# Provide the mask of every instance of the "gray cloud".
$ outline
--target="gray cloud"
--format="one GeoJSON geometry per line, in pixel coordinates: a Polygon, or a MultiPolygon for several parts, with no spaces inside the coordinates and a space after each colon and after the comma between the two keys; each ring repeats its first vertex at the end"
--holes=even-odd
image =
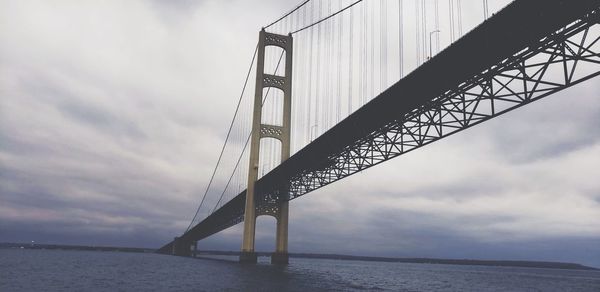
{"type": "MultiPolygon", "coordinates": [[[[246,1],[109,1],[85,4],[80,2],[0,1],[0,43],[0,84],[0,241],[35,241],[157,247],[183,231],[194,212],[212,170],[237,98],[259,27],[297,3],[285,0],[259,4],[246,1]]],[[[600,266],[600,249],[595,245],[600,237],[600,181],[596,179],[600,162],[600,84],[594,79],[351,177],[291,202],[290,247],[292,251],[408,256],[503,258],[577,261],[600,266]]],[[[202,249],[238,249],[241,243],[241,224],[200,242],[202,249]]],[[[257,232],[257,249],[268,251],[274,248],[274,220],[260,217],[257,232]]],[[[219,177],[217,185],[224,185],[224,179],[219,177]]]]}

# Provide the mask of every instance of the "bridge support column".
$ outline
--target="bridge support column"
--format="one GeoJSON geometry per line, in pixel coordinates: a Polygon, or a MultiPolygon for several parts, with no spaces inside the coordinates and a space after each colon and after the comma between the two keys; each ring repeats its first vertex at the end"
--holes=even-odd
{"type": "Polygon", "coordinates": [[[279,213],[277,217],[276,242],[276,251],[272,254],[271,259],[272,264],[284,265],[289,263],[288,246],[288,228],[289,206],[289,202],[286,201],[281,203],[279,207],[279,213]]]}
{"type": "Polygon", "coordinates": [[[255,198],[256,189],[255,184],[258,179],[259,151],[261,138],[273,138],[281,141],[281,162],[290,157],[291,108],[292,64],[292,56],[293,40],[291,35],[280,35],[268,33],[263,29],[259,35],[253,117],[249,162],[248,181],[246,193],[243,240],[241,254],[239,259],[240,263],[257,263],[257,257],[255,250],[255,239],[256,217],[260,215],[274,215],[277,219],[277,248],[272,259],[272,263],[287,263],[288,209],[287,194],[279,194],[275,202],[268,201],[272,213],[257,212],[257,200],[261,200],[261,206],[265,206],[264,198],[255,198]],[[282,125],[271,125],[262,123],[263,88],[274,87],[283,91],[284,98],[283,103],[283,114],[282,125]],[[286,55],[285,62],[285,76],[271,75],[264,72],[265,46],[277,46],[284,50],[286,55]]]}
{"type": "Polygon", "coordinates": [[[188,257],[192,255],[192,250],[191,252],[192,244],[192,243],[188,241],[184,241],[181,237],[175,237],[173,243],[173,245],[172,254],[178,256],[184,256],[188,257]]]}

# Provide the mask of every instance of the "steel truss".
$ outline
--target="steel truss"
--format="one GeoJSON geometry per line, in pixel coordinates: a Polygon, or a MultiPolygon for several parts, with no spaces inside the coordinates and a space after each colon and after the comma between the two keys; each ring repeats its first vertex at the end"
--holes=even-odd
{"type": "Polygon", "coordinates": [[[330,156],[328,161],[319,168],[300,173],[284,185],[280,185],[263,192],[262,204],[271,204],[278,200],[291,200],[353,174],[463,130],[584,81],[600,74],[600,32],[597,28],[599,13],[595,11],[578,21],[542,39],[537,43],[500,62],[427,103],[349,146],[336,155],[330,156]],[[289,187],[289,192],[282,191],[289,187]]]}
{"type": "MultiPolygon", "coordinates": [[[[341,152],[332,155],[311,169],[299,173],[283,181],[268,185],[257,182],[256,191],[256,207],[258,211],[275,207],[282,201],[291,200],[363,170],[463,130],[594,77],[600,74],[600,10],[594,10],[579,20],[530,45],[514,55],[501,61],[428,102],[344,148],[341,152]]],[[[207,237],[243,221],[246,190],[238,195],[184,234],[179,240],[187,244],[207,237]]],[[[172,242],[160,248],[159,252],[168,253],[176,245],[172,242]]]]}

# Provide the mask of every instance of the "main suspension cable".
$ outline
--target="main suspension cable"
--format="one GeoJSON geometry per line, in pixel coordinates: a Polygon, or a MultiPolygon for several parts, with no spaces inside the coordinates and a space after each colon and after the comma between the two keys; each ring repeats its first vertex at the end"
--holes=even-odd
{"type": "MultiPolygon", "coordinates": [[[[237,161],[233,171],[219,199],[212,210],[210,214],[214,213],[215,212],[225,193],[237,169],[245,151],[246,151],[250,138],[252,134],[252,130],[246,140],[245,144],[241,153],[237,161]]],[[[265,95],[262,100],[261,105],[265,105],[264,104],[266,100],[269,95],[271,87],[268,87],[266,92],[265,95]]],[[[279,67],[283,56],[285,52],[282,52],[277,63],[275,70],[276,73],[279,67]]]]}
{"type": "Polygon", "coordinates": [[[251,62],[242,90],[235,111],[234,115],[231,122],[223,145],[215,167],[213,171],[210,179],[203,196],[199,205],[192,220],[186,229],[186,233],[190,229],[194,222],[197,216],[199,211],[203,204],[214,179],[215,175],[220,164],[221,160],[232,130],[236,117],[239,111],[240,105],[248,82],[249,78],[258,50],[258,45],[257,43],[251,62]]]}
{"type": "Polygon", "coordinates": [[[296,11],[302,7],[306,4],[312,0],[306,0],[300,4],[295,8],[278,19],[268,25],[264,27],[266,29],[272,26],[288,16],[296,11]]]}
{"type": "Polygon", "coordinates": [[[336,12],[311,24],[309,25],[294,31],[289,34],[294,34],[302,31],[316,25],[333,17],[339,14],[357,4],[363,1],[364,0],[358,0],[336,12]]]}

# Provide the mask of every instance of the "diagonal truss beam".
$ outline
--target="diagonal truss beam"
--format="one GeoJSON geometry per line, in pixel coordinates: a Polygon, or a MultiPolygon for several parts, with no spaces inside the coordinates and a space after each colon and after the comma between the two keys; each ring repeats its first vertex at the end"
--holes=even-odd
{"type": "MultiPolygon", "coordinates": [[[[306,157],[310,166],[289,175],[282,171],[292,158],[256,182],[256,208],[268,208],[282,201],[291,200],[363,170],[451,135],[594,77],[600,75],[600,4],[594,8],[576,20],[540,39],[529,42],[527,46],[456,85],[452,86],[430,100],[402,114],[337,151],[330,152],[324,159],[316,159],[311,156],[306,157]]],[[[246,191],[244,191],[183,235],[182,240],[189,242],[200,240],[243,221],[246,191]]],[[[173,246],[172,242],[160,248],[159,252],[168,253],[173,246]]],[[[475,30],[486,34],[485,24],[475,30]]],[[[439,54],[428,62],[432,63],[443,54],[439,54]]],[[[520,5],[527,5],[527,1],[515,1],[520,5]]],[[[585,0],[586,5],[594,1],[585,0]]],[[[515,18],[507,17],[510,22],[515,18]]],[[[576,3],[567,3],[571,7],[576,3]]]]}
{"type": "Polygon", "coordinates": [[[337,181],[358,172],[456,133],[589,79],[600,74],[600,31],[598,27],[598,9],[577,21],[544,38],[513,56],[505,59],[455,87],[448,90],[439,96],[407,113],[399,119],[393,121],[334,155],[329,156],[327,161],[310,170],[298,174],[280,184],[268,187],[263,186],[263,204],[269,204],[274,200],[290,200],[337,181]],[[285,194],[279,190],[289,188],[289,193],[285,194]]]}

